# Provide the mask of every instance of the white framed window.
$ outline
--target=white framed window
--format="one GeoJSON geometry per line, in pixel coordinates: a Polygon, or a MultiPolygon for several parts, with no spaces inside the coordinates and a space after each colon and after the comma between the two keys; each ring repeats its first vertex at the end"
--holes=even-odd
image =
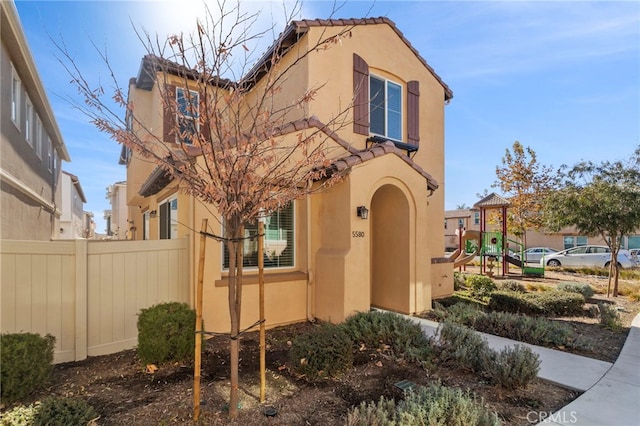
{"type": "MultiPolygon", "coordinates": [[[[265,232],[264,243],[264,268],[276,268],[293,267],[295,263],[294,255],[295,231],[294,214],[295,210],[293,201],[286,206],[272,213],[263,219],[265,232]]],[[[257,221],[251,224],[245,224],[245,237],[243,251],[243,266],[247,268],[257,268],[258,264],[258,241],[257,239],[258,227],[257,221]]],[[[223,258],[223,269],[229,269],[229,253],[227,245],[224,243],[223,258]]]]}
{"type": "Polygon", "coordinates": [[[42,159],[42,147],[43,129],[42,122],[38,114],[36,114],[35,122],[34,141],[34,149],[38,157],[42,159]]]}
{"type": "Polygon", "coordinates": [[[47,141],[46,145],[47,153],[47,159],[48,169],[49,171],[53,171],[54,166],[53,165],[53,148],[51,139],[47,135],[46,139],[47,141]]]}
{"type": "Polygon", "coordinates": [[[178,237],[177,231],[178,225],[178,201],[176,196],[172,196],[165,201],[159,204],[158,211],[159,209],[159,235],[160,239],[174,239],[178,237]]]}
{"type": "Polygon", "coordinates": [[[474,223],[475,225],[479,225],[480,223],[480,212],[474,212],[474,223]]]}
{"type": "Polygon", "coordinates": [[[34,127],[33,123],[33,119],[34,111],[32,103],[27,95],[25,95],[26,100],[25,123],[25,130],[24,132],[26,140],[30,146],[33,146],[33,131],[34,133],[33,127],[34,127]]]}
{"type": "Polygon", "coordinates": [[[564,248],[562,249],[568,249],[574,247],[580,246],[584,246],[588,244],[588,237],[586,236],[566,236],[563,238],[563,242],[564,248]]]}
{"type": "Polygon", "coordinates": [[[11,71],[12,70],[11,102],[11,119],[13,123],[17,126],[20,131],[21,127],[20,121],[21,101],[21,81],[12,63],[11,71]]]}
{"type": "Polygon", "coordinates": [[[150,231],[149,233],[150,227],[150,215],[149,211],[147,211],[143,213],[143,239],[145,240],[149,240],[150,238],[150,231]]]}
{"type": "Polygon", "coordinates": [[[193,135],[199,130],[199,94],[197,91],[187,90],[178,86],[176,89],[177,115],[177,121],[179,128],[179,132],[177,138],[177,142],[180,143],[193,144],[193,135]]]}
{"type": "Polygon", "coordinates": [[[397,140],[402,140],[403,130],[403,112],[402,108],[403,102],[402,96],[403,88],[401,84],[376,76],[370,74],[370,132],[374,134],[397,140]]]}

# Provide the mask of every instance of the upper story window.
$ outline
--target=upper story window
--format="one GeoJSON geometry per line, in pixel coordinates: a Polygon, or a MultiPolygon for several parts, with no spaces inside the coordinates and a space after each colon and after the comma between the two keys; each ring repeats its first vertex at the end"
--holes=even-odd
{"type": "Polygon", "coordinates": [[[21,96],[21,81],[15,69],[12,64],[12,77],[11,100],[11,119],[16,126],[20,129],[20,116],[21,102],[20,104],[21,96]]]}
{"type": "Polygon", "coordinates": [[[54,167],[53,162],[53,148],[51,139],[47,135],[47,142],[46,146],[47,150],[47,159],[48,169],[49,171],[53,171],[54,167]]]}
{"type": "Polygon", "coordinates": [[[354,53],[353,58],[353,86],[354,90],[353,113],[353,133],[369,136],[373,135],[382,137],[394,142],[397,147],[415,152],[418,148],[420,140],[420,85],[418,80],[402,82],[388,80],[382,77],[370,74],[367,62],[361,57],[354,53]]]}
{"type": "Polygon", "coordinates": [[[34,141],[34,149],[38,157],[42,159],[42,149],[43,129],[42,122],[38,114],[36,114],[35,122],[34,141]]]}
{"type": "Polygon", "coordinates": [[[474,212],[474,223],[475,225],[479,225],[480,223],[480,212],[474,212]]]}
{"type": "Polygon", "coordinates": [[[33,117],[34,111],[33,106],[28,96],[26,96],[26,105],[25,128],[25,138],[29,145],[33,146],[33,117]]]}
{"type": "Polygon", "coordinates": [[[403,118],[402,103],[403,105],[402,97],[403,87],[399,84],[392,81],[371,75],[370,78],[370,132],[374,134],[387,137],[398,141],[403,139],[403,135],[402,122],[403,118]]]}
{"type": "MultiPolygon", "coordinates": [[[[294,267],[294,243],[295,239],[294,224],[294,202],[272,213],[264,219],[264,253],[263,260],[265,268],[294,267]]],[[[258,225],[257,221],[251,224],[245,224],[245,237],[243,249],[243,267],[258,267],[258,243],[257,239],[258,225]]],[[[224,243],[223,266],[227,270],[229,267],[229,253],[227,245],[224,243]]]]}
{"type": "Polygon", "coordinates": [[[193,144],[193,136],[199,127],[199,92],[188,90],[178,87],[176,89],[177,115],[177,121],[179,128],[178,141],[189,144],[193,144]]]}

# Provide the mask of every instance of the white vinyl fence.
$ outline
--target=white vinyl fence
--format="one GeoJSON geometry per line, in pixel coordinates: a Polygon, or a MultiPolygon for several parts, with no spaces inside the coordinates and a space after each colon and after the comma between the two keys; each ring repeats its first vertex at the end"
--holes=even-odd
{"type": "Polygon", "coordinates": [[[173,240],[135,241],[98,241],[84,240],[43,242],[31,241],[0,241],[0,331],[4,333],[31,332],[56,336],[54,363],[82,360],[89,356],[103,355],[135,347],[137,343],[137,315],[142,309],[159,303],[173,301],[191,303],[189,280],[189,249],[188,238],[173,240]]]}

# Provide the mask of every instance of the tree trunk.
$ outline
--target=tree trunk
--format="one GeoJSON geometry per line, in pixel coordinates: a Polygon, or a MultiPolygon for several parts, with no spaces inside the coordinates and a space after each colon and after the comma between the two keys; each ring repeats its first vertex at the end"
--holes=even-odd
{"type": "Polygon", "coordinates": [[[229,414],[232,419],[236,418],[238,414],[238,403],[239,399],[238,395],[239,385],[239,359],[240,341],[239,333],[240,329],[241,307],[242,283],[243,249],[243,243],[242,239],[244,228],[237,219],[232,219],[228,222],[230,225],[229,232],[231,240],[227,241],[230,256],[229,261],[229,276],[228,301],[231,324],[230,355],[230,387],[229,414]]]}

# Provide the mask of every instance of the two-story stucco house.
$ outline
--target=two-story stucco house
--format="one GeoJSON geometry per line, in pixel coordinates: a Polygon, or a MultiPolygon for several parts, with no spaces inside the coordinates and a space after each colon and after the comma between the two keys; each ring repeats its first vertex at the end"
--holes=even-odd
{"type": "Polygon", "coordinates": [[[88,238],[90,234],[84,210],[84,204],[87,202],[83,189],[77,176],[63,170],[61,178],[62,197],[59,236],[60,239],[67,239],[88,238]]]}
{"type": "Polygon", "coordinates": [[[27,43],[14,3],[10,1],[1,1],[0,6],[0,27],[2,43],[0,54],[0,128],[1,139],[0,160],[0,238],[20,240],[48,240],[59,237],[61,192],[60,187],[61,161],[71,161],[27,43]]]}
{"type": "MultiPolygon", "coordinates": [[[[350,28],[350,37],[326,50],[310,51],[285,82],[280,93],[303,93],[307,88],[323,86],[304,110],[291,114],[289,125],[283,128],[284,136],[294,138],[301,132],[319,132],[332,147],[331,168],[344,174],[344,180],[328,189],[300,199],[272,214],[266,222],[265,249],[269,257],[265,267],[267,325],[271,326],[316,318],[338,323],[354,312],[378,307],[408,314],[430,309],[433,298],[452,293],[453,266],[443,258],[444,237],[441,231],[444,217],[444,109],[453,93],[391,21],[385,18],[292,21],[278,41],[290,47],[284,55],[294,55],[319,38],[350,28]],[[325,125],[347,105],[355,105],[348,110],[349,125],[330,130],[325,125]]],[[[127,165],[127,202],[129,206],[130,232],[135,240],[190,237],[194,254],[199,252],[198,228],[204,217],[222,234],[222,225],[212,206],[205,206],[180,190],[169,174],[124,148],[120,161],[127,165]]],[[[197,99],[197,88],[185,87],[185,73],[178,67],[158,67],[158,58],[149,55],[143,58],[138,76],[129,85],[133,132],[140,131],[135,122],[173,146],[177,138],[168,134],[160,92],[168,89],[178,100],[197,99]],[[186,89],[194,92],[186,97],[186,89]]],[[[227,287],[228,254],[220,243],[210,242],[206,249],[204,317],[207,330],[228,330],[227,287]]],[[[242,322],[244,327],[257,320],[258,292],[254,242],[246,242],[242,322]]],[[[191,275],[195,282],[198,260],[193,258],[191,275]]],[[[249,232],[256,224],[245,225],[249,232]]]]}

